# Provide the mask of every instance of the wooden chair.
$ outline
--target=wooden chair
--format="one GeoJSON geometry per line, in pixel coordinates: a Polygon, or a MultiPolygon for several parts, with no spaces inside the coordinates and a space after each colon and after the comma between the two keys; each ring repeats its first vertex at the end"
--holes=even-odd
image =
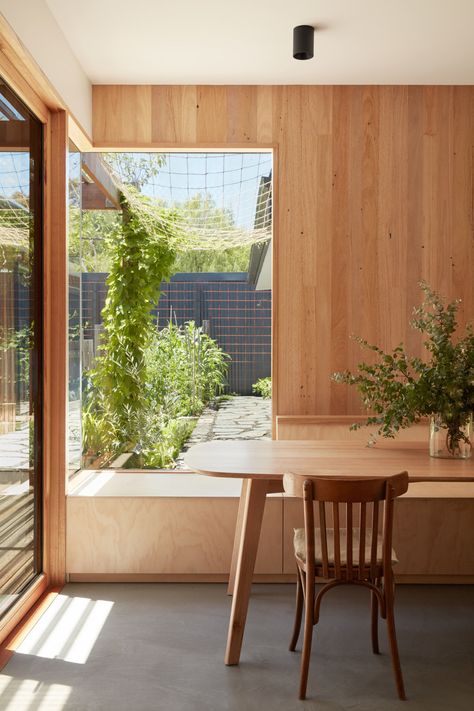
{"type": "Polygon", "coordinates": [[[303,602],[305,609],[304,638],[301,665],[299,698],[304,700],[306,693],[313,629],[319,618],[322,597],[333,587],[343,584],[362,585],[371,590],[372,649],[375,654],[379,654],[378,637],[378,608],[386,621],[394,672],[399,698],[405,700],[405,694],[396,638],[394,615],[394,582],[392,565],[397,559],[392,547],[392,536],[394,499],[408,490],[408,473],[403,472],[394,476],[381,478],[325,477],[285,474],[283,482],[285,491],[292,496],[303,498],[304,518],[304,529],[295,529],[295,554],[297,570],[296,615],[290,650],[295,651],[301,625],[303,602]],[[314,513],[314,501],[318,502],[319,527],[315,528],[314,513]],[[316,594],[315,577],[328,581],[316,594]]]}

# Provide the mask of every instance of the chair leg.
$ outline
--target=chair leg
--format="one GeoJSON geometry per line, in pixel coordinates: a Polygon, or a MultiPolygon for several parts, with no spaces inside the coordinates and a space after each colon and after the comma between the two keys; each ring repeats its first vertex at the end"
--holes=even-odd
{"type": "Polygon", "coordinates": [[[374,654],[379,654],[378,629],[378,600],[377,595],[373,592],[371,592],[371,626],[372,648],[374,654]]]}
{"type": "Polygon", "coordinates": [[[390,580],[389,585],[389,590],[386,590],[385,596],[386,602],[386,615],[387,629],[390,647],[392,661],[392,665],[394,673],[398,695],[401,700],[406,700],[404,685],[400,662],[397,642],[394,615],[394,605],[393,584],[390,580]]]}
{"type": "Polygon", "coordinates": [[[303,593],[301,581],[301,576],[298,566],[297,568],[297,576],[296,599],[296,607],[294,625],[293,632],[289,648],[290,651],[295,651],[300,632],[302,618],[303,602],[303,593]]]}
{"type": "Polygon", "coordinates": [[[300,680],[299,699],[303,701],[306,697],[306,693],[309,669],[314,622],[314,591],[315,585],[314,576],[311,581],[306,574],[305,614],[304,635],[301,664],[300,680]]]}

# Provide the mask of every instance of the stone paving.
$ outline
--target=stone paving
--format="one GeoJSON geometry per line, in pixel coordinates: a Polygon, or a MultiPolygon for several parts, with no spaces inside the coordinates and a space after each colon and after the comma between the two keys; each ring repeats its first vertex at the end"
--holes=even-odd
{"type": "MultiPolygon", "coordinates": [[[[242,439],[244,440],[271,439],[271,400],[253,396],[233,396],[219,404],[219,409],[206,408],[201,415],[191,436],[177,459],[175,470],[186,470],[183,460],[184,452],[193,445],[202,442],[212,440],[242,439]]],[[[0,436],[0,469],[11,470],[28,469],[29,443],[29,429],[26,423],[16,432],[0,436]]],[[[71,466],[79,466],[80,458],[80,414],[79,403],[73,403],[70,409],[68,422],[69,440],[69,457],[71,466]]]]}
{"type": "Polygon", "coordinates": [[[253,396],[234,396],[220,404],[219,409],[206,408],[201,415],[191,436],[184,446],[183,450],[177,459],[176,470],[186,470],[183,460],[184,454],[190,447],[198,443],[213,440],[240,439],[244,440],[271,439],[271,400],[253,396]]]}
{"type": "MultiPolygon", "coordinates": [[[[29,468],[30,431],[28,423],[23,416],[17,419],[17,427],[16,431],[6,434],[0,434],[0,470],[24,470],[29,468]]],[[[81,416],[80,401],[73,401],[69,403],[68,420],[68,452],[70,468],[79,468],[81,459],[81,427],[80,420],[81,416]]]]}

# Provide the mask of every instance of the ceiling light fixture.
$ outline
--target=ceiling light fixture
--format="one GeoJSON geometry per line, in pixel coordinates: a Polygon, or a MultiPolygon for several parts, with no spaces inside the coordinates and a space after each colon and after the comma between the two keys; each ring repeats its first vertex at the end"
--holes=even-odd
{"type": "Polygon", "coordinates": [[[300,60],[307,60],[313,58],[314,54],[314,33],[315,29],[313,26],[305,25],[295,26],[293,30],[293,58],[300,60]]]}

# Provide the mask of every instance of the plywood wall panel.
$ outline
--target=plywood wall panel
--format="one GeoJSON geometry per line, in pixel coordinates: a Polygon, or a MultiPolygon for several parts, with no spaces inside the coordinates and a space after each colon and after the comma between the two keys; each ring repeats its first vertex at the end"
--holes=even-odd
{"type": "MultiPolygon", "coordinates": [[[[73,497],[67,499],[67,573],[73,574],[225,574],[229,572],[238,503],[238,499],[183,497],[73,497]]],[[[282,498],[270,497],[265,508],[256,566],[256,574],[282,574],[282,498]]]]}
{"type": "Polygon", "coordinates": [[[186,146],[275,145],[277,157],[274,256],[274,414],[296,415],[357,413],[359,406],[357,393],[330,381],[331,372],[353,366],[363,358],[359,347],[349,339],[354,332],[389,349],[402,340],[416,352],[421,352],[421,338],[407,325],[414,305],[422,301],[418,283],[423,278],[449,298],[463,298],[463,320],[474,317],[474,258],[473,205],[474,87],[290,86],[94,87],[94,141],[97,146],[138,146],[177,143],[186,146]]]}

